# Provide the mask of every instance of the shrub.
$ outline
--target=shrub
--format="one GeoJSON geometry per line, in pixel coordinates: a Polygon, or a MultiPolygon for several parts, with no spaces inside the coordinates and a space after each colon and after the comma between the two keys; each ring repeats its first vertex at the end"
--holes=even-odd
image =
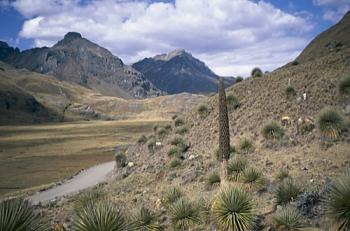
{"type": "Polygon", "coordinates": [[[179,127],[175,129],[175,133],[180,135],[184,135],[184,134],[189,132],[189,130],[186,126],[183,126],[179,127]]]}
{"type": "Polygon", "coordinates": [[[167,131],[171,131],[172,130],[172,126],[169,124],[165,125],[164,127],[167,131]]]}
{"type": "Polygon", "coordinates": [[[286,204],[294,200],[298,197],[298,195],[302,193],[302,190],[300,186],[293,182],[295,181],[291,180],[293,179],[287,178],[280,183],[275,190],[275,196],[277,200],[277,204],[286,204]]]}
{"type": "Polygon", "coordinates": [[[237,230],[242,231],[249,230],[253,230],[254,226],[253,205],[252,200],[248,194],[240,189],[234,188],[226,188],[220,191],[220,192],[214,199],[212,207],[212,211],[213,217],[217,225],[220,230],[237,230]]]}
{"type": "Polygon", "coordinates": [[[339,230],[350,228],[350,174],[348,174],[339,178],[332,184],[330,186],[326,192],[326,195],[324,199],[325,204],[327,213],[331,215],[339,225],[339,230]]]}
{"type": "Polygon", "coordinates": [[[201,118],[205,118],[206,117],[209,115],[209,110],[207,106],[205,105],[200,105],[197,110],[201,118]]]}
{"type": "Polygon", "coordinates": [[[126,156],[124,152],[119,152],[117,153],[116,153],[115,157],[116,165],[118,168],[122,168],[126,166],[126,160],[127,162],[126,156]]]}
{"type": "Polygon", "coordinates": [[[273,222],[276,227],[278,230],[289,231],[302,231],[305,226],[303,223],[303,217],[299,211],[295,208],[291,206],[287,206],[282,208],[282,210],[277,213],[278,214],[273,217],[273,222]]]}
{"type": "Polygon", "coordinates": [[[138,139],[137,143],[138,141],[138,144],[145,144],[147,141],[148,140],[146,136],[144,135],[143,135],[138,139]]]}
{"type": "Polygon", "coordinates": [[[169,150],[167,154],[169,155],[167,156],[172,156],[176,157],[180,156],[181,152],[181,150],[176,146],[172,146],[169,150]]]}
{"type": "Polygon", "coordinates": [[[247,166],[247,162],[245,159],[239,158],[235,158],[228,162],[227,168],[227,172],[229,176],[233,177],[234,180],[238,180],[238,179],[243,171],[245,170],[247,166]]]}
{"type": "Polygon", "coordinates": [[[181,198],[178,200],[170,206],[170,218],[171,224],[174,230],[189,230],[195,225],[200,223],[200,219],[199,212],[197,208],[195,208],[193,204],[187,200],[183,198],[181,198]]]}
{"type": "Polygon", "coordinates": [[[157,131],[158,137],[162,138],[166,136],[168,133],[168,129],[167,131],[164,127],[160,127],[160,129],[159,127],[157,131]]]}
{"type": "Polygon", "coordinates": [[[129,228],[124,217],[121,212],[114,207],[109,203],[103,202],[105,203],[100,203],[92,205],[92,203],[86,207],[80,212],[78,214],[78,219],[74,222],[73,227],[73,231],[94,231],[98,230],[119,231],[123,231],[129,228]]]}
{"type": "Polygon", "coordinates": [[[288,170],[284,169],[280,169],[280,170],[277,175],[277,179],[281,181],[285,180],[284,179],[289,177],[289,173],[288,170]]]}
{"type": "Polygon", "coordinates": [[[156,142],[154,138],[150,139],[149,139],[147,143],[147,146],[150,152],[154,152],[156,144],[156,142]]]}
{"type": "Polygon", "coordinates": [[[253,168],[247,168],[243,170],[243,171],[240,178],[242,182],[249,185],[249,187],[255,188],[259,188],[264,185],[264,180],[261,172],[253,168]]]}
{"type": "Polygon", "coordinates": [[[43,226],[40,216],[34,213],[34,210],[28,201],[21,199],[8,199],[0,202],[0,230],[5,231],[24,231],[33,230],[38,231],[47,230],[47,228],[44,224],[43,226]]]}
{"type": "Polygon", "coordinates": [[[341,133],[344,126],[344,122],[342,116],[335,110],[330,108],[326,108],[321,111],[317,123],[318,123],[318,127],[322,134],[326,137],[335,139],[339,137],[341,133]]]}
{"type": "Polygon", "coordinates": [[[241,140],[240,143],[240,150],[244,153],[248,153],[252,151],[254,149],[252,141],[248,140],[250,139],[245,138],[241,140]]]}
{"type": "Polygon", "coordinates": [[[316,126],[312,123],[305,123],[301,125],[301,134],[305,135],[306,134],[310,133],[315,127],[316,126]]]}
{"type": "Polygon", "coordinates": [[[151,211],[144,207],[142,207],[139,211],[139,212],[134,215],[131,227],[132,229],[130,230],[139,231],[159,231],[163,230],[162,226],[158,224],[155,216],[151,211]]]}
{"type": "Polygon", "coordinates": [[[173,115],[172,118],[172,120],[176,120],[174,119],[178,118],[178,115],[173,115]]]}
{"type": "Polygon", "coordinates": [[[275,139],[279,139],[283,137],[284,133],[283,129],[281,128],[277,122],[273,121],[271,121],[264,126],[262,130],[263,137],[270,140],[275,139]]]}
{"type": "Polygon", "coordinates": [[[210,173],[209,174],[207,178],[207,181],[208,185],[212,186],[213,185],[217,183],[220,183],[221,179],[220,180],[220,175],[215,171],[214,171],[210,173]]]}
{"type": "Polygon", "coordinates": [[[154,133],[156,134],[157,131],[159,127],[159,125],[154,125],[153,128],[154,133]]]}
{"type": "Polygon", "coordinates": [[[239,77],[236,77],[236,83],[243,81],[243,78],[241,76],[237,76],[239,77]]]}
{"type": "Polygon", "coordinates": [[[181,126],[185,124],[184,120],[181,118],[176,118],[174,122],[175,127],[181,126]]]}
{"type": "Polygon", "coordinates": [[[177,187],[173,187],[169,189],[165,192],[164,201],[167,205],[168,203],[168,205],[173,203],[180,199],[180,198],[184,196],[183,195],[182,191],[178,188],[177,187]]]}
{"type": "Polygon", "coordinates": [[[288,97],[291,97],[296,95],[296,92],[294,88],[295,87],[289,86],[286,88],[286,93],[288,97]]]}
{"type": "Polygon", "coordinates": [[[234,107],[232,108],[236,109],[240,107],[240,103],[237,97],[231,94],[229,96],[228,94],[226,101],[228,105],[229,106],[234,107]]]}
{"type": "Polygon", "coordinates": [[[177,158],[175,158],[171,160],[170,164],[169,164],[171,168],[175,168],[181,165],[182,163],[182,161],[177,158]]]}
{"type": "Polygon", "coordinates": [[[346,95],[350,95],[350,76],[348,76],[346,77],[341,80],[340,81],[338,85],[338,90],[340,94],[346,95]]]}
{"type": "Polygon", "coordinates": [[[102,191],[95,188],[86,192],[85,192],[76,199],[74,203],[74,209],[77,213],[81,211],[82,211],[82,209],[90,205],[96,204],[98,202],[104,199],[105,197],[105,193],[102,192],[102,191]]]}
{"type": "Polygon", "coordinates": [[[300,63],[296,60],[295,59],[292,63],[293,66],[295,66],[299,64],[300,63]]]}
{"type": "Polygon", "coordinates": [[[262,77],[263,75],[263,73],[261,69],[257,67],[256,67],[252,69],[251,74],[252,77],[262,77]]]}
{"type": "Polygon", "coordinates": [[[170,144],[173,145],[174,145],[180,148],[186,145],[184,140],[181,136],[177,135],[176,135],[170,140],[170,144]]]}

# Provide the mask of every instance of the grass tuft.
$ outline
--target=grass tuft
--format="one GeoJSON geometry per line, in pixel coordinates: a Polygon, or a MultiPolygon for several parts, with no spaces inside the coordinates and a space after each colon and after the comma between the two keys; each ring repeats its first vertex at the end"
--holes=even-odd
{"type": "Polygon", "coordinates": [[[170,206],[170,218],[171,224],[174,230],[191,230],[191,228],[200,223],[200,213],[198,209],[189,201],[184,198],[181,198],[178,200],[170,206]]]}
{"type": "Polygon", "coordinates": [[[246,169],[247,165],[247,161],[245,159],[241,158],[234,158],[228,162],[227,168],[227,172],[229,176],[233,178],[234,180],[238,180],[240,177],[242,172],[246,169]]]}
{"type": "Polygon", "coordinates": [[[241,105],[237,97],[231,94],[227,96],[226,101],[228,106],[233,108],[236,109],[240,107],[241,105]]]}
{"type": "Polygon", "coordinates": [[[318,127],[323,136],[333,139],[335,139],[339,137],[344,127],[344,121],[342,117],[336,110],[330,108],[326,108],[321,111],[317,121],[318,125],[318,127]]]}
{"type": "Polygon", "coordinates": [[[273,222],[276,227],[278,230],[289,231],[302,231],[305,226],[303,222],[303,217],[299,211],[295,208],[291,206],[286,206],[281,209],[273,218],[273,222]]]}
{"type": "Polygon", "coordinates": [[[349,96],[350,94],[350,76],[348,76],[340,80],[339,84],[338,85],[338,90],[340,94],[349,96]]]}
{"type": "Polygon", "coordinates": [[[246,168],[242,173],[240,178],[241,182],[247,184],[250,188],[254,188],[258,189],[262,187],[264,184],[265,182],[262,173],[254,168],[246,168]]]}
{"type": "Polygon", "coordinates": [[[169,204],[168,205],[173,203],[180,199],[184,195],[182,191],[178,188],[177,187],[173,187],[169,189],[165,192],[164,200],[165,204],[169,204]]]}
{"type": "Polygon", "coordinates": [[[209,173],[207,177],[207,181],[208,185],[212,186],[212,185],[216,184],[220,184],[221,181],[220,176],[218,173],[219,172],[214,171],[210,173],[209,173]]]}
{"type": "Polygon", "coordinates": [[[270,121],[263,127],[262,132],[263,135],[265,139],[271,140],[275,140],[283,138],[284,132],[281,126],[275,121],[270,121]]]}
{"type": "Polygon", "coordinates": [[[289,178],[287,178],[280,183],[275,190],[275,196],[277,200],[277,204],[279,204],[283,205],[288,203],[292,201],[297,199],[298,195],[302,193],[302,188],[291,179],[289,178]]]}
{"type": "Polygon", "coordinates": [[[144,207],[143,207],[134,215],[133,220],[131,226],[131,230],[136,231],[159,231],[163,230],[162,226],[158,224],[158,223],[155,216],[151,211],[144,207]]]}

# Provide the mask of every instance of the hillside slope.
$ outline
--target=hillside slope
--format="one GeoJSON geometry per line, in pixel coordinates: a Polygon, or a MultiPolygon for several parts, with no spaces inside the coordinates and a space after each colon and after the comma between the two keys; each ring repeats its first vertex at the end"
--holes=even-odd
{"type": "MultiPolygon", "coordinates": [[[[139,71],[159,89],[170,94],[185,92],[194,93],[208,93],[217,91],[217,85],[219,76],[214,73],[205,63],[197,59],[183,49],[178,49],[166,54],[158,55],[152,58],[146,58],[133,64],[132,67],[139,71]]],[[[228,86],[234,84],[234,78],[226,78],[226,85],[228,86]]]]}
{"type": "Polygon", "coordinates": [[[79,33],[74,32],[70,32],[65,35],[63,39],[50,48],[46,47],[26,50],[20,53],[15,53],[4,59],[4,61],[18,68],[25,68],[29,70],[44,74],[51,75],[57,78],[57,79],[79,84],[85,87],[92,89],[105,95],[115,96],[123,98],[142,98],[159,95],[162,93],[157,89],[137,71],[131,67],[124,64],[121,59],[115,56],[105,48],[101,47],[82,37],[79,33]]]}

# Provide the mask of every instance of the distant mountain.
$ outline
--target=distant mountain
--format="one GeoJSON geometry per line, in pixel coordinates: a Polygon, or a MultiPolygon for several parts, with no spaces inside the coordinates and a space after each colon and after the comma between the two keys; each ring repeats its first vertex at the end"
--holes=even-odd
{"type": "Polygon", "coordinates": [[[300,63],[310,61],[329,55],[342,53],[344,57],[348,59],[349,65],[350,63],[350,11],[348,11],[342,19],[336,24],[330,28],[320,34],[314,39],[312,41],[302,52],[296,59],[300,63]]]}
{"type": "Polygon", "coordinates": [[[17,48],[10,47],[6,42],[0,41],[0,60],[3,60],[9,56],[15,54],[19,54],[20,52],[21,51],[17,48]]]}
{"type": "MultiPolygon", "coordinates": [[[[146,58],[133,64],[132,67],[144,74],[145,78],[151,81],[157,88],[170,94],[185,92],[194,93],[205,93],[216,92],[218,83],[219,76],[214,73],[205,63],[197,59],[183,49],[178,49],[166,54],[158,55],[152,58],[146,58]]],[[[226,78],[226,85],[230,85],[234,83],[234,78],[226,78]]]]}
{"type": "Polygon", "coordinates": [[[156,96],[162,93],[157,89],[137,71],[131,67],[124,64],[121,59],[115,56],[106,49],[101,47],[82,37],[79,33],[74,32],[70,32],[65,35],[63,39],[50,48],[46,47],[27,50],[20,53],[14,53],[4,59],[4,61],[18,68],[25,68],[29,70],[45,74],[51,75],[58,79],[79,84],[97,91],[105,95],[115,96],[125,98],[143,98],[151,96],[156,96]]]}

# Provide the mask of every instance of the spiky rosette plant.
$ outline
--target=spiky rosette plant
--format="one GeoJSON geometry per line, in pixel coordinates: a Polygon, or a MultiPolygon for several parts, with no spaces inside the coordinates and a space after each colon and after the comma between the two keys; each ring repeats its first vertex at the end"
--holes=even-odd
{"type": "Polygon", "coordinates": [[[190,230],[192,227],[201,222],[200,217],[200,213],[199,211],[191,202],[184,198],[181,198],[170,206],[170,216],[171,224],[175,231],[176,230],[190,230]]]}
{"type": "Polygon", "coordinates": [[[260,189],[264,184],[265,182],[262,173],[254,168],[246,168],[242,173],[240,177],[241,182],[248,185],[250,187],[248,188],[260,189]]]}
{"type": "Polygon", "coordinates": [[[251,198],[246,192],[241,189],[231,187],[222,189],[216,197],[213,202],[212,209],[212,214],[218,229],[221,230],[244,231],[249,230],[253,230],[254,226],[253,204],[251,198]]]}
{"type": "Polygon", "coordinates": [[[176,187],[173,187],[169,189],[165,192],[164,201],[167,204],[171,204],[175,202],[181,198],[182,198],[184,194],[183,193],[180,189],[176,187]]]}
{"type": "Polygon", "coordinates": [[[78,214],[78,219],[74,222],[73,227],[73,231],[124,231],[128,229],[128,224],[122,213],[113,206],[113,205],[106,202],[98,203],[93,205],[91,204],[83,208],[78,214]]]}
{"type": "Polygon", "coordinates": [[[210,173],[209,174],[207,177],[207,181],[208,185],[212,186],[212,185],[216,184],[220,184],[220,180],[221,181],[219,173],[215,171],[214,171],[210,173]]]}
{"type": "Polygon", "coordinates": [[[323,200],[325,202],[326,208],[327,213],[330,214],[339,225],[339,230],[346,230],[350,229],[350,173],[349,173],[339,178],[332,184],[330,186],[326,192],[326,195],[323,200]]]}
{"type": "Polygon", "coordinates": [[[9,199],[0,202],[0,231],[41,231],[48,230],[48,227],[43,224],[39,215],[35,214],[34,210],[28,201],[21,199],[9,199]]]}
{"type": "Polygon", "coordinates": [[[297,208],[291,206],[287,206],[282,208],[282,210],[277,213],[273,218],[273,222],[277,230],[286,231],[301,231],[305,226],[303,220],[304,220],[302,215],[301,214],[297,209],[297,208]]]}
{"type": "Polygon", "coordinates": [[[339,137],[341,133],[344,126],[344,121],[341,115],[335,110],[331,108],[326,108],[321,111],[317,122],[318,124],[319,129],[324,136],[333,139],[335,139],[339,137]]]}
{"type": "Polygon", "coordinates": [[[289,203],[289,202],[294,200],[297,199],[298,195],[302,193],[303,192],[302,188],[291,179],[290,178],[286,178],[279,184],[275,190],[275,196],[277,200],[277,204],[281,204],[283,205],[289,203]]]}
{"type": "Polygon", "coordinates": [[[282,138],[284,134],[284,132],[280,125],[275,121],[270,121],[263,127],[262,131],[263,137],[269,140],[276,140],[282,138]]]}
{"type": "Polygon", "coordinates": [[[136,231],[159,231],[163,230],[162,226],[158,224],[155,216],[151,211],[144,207],[143,207],[134,215],[133,220],[131,226],[131,230],[136,231]]]}
{"type": "Polygon", "coordinates": [[[346,76],[348,77],[345,77],[341,80],[340,81],[338,85],[338,89],[340,94],[349,96],[350,94],[350,76],[346,76]]]}
{"type": "Polygon", "coordinates": [[[242,158],[237,157],[231,160],[230,160],[227,166],[227,171],[228,175],[234,179],[234,180],[238,180],[241,174],[245,169],[247,166],[247,162],[246,160],[242,158]]]}

